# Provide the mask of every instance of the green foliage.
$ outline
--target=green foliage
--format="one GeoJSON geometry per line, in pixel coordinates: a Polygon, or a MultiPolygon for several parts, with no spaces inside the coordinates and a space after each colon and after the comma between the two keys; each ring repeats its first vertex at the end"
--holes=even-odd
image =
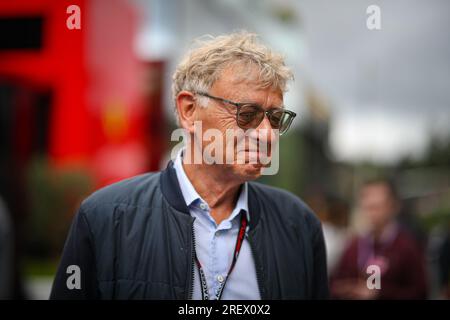
{"type": "Polygon", "coordinates": [[[49,165],[49,161],[43,157],[36,157],[32,162],[28,171],[28,192],[30,199],[30,216],[27,225],[27,248],[28,254],[41,257],[45,256],[49,257],[58,256],[62,249],[73,216],[80,202],[93,188],[93,182],[88,172],[82,168],[55,169],[49,165]]]}
{"type": "Polygon", "coordinates": [[[445,226],[450,227],[450,207],[438,207],[430,213],[423,216],[422,220],[422,224],[425,228],[428,232],[429,231],[438,226],[445,226]]]}

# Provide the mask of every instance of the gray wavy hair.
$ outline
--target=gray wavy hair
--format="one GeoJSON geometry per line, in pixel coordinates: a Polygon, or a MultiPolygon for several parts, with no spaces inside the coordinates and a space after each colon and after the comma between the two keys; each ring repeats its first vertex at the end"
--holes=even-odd
{"type": "MultiPolygon", "coordinates": [[[[283,92],[287,91],[287,82],[293,79],[293,72],[285,65],[284,58],[281,54],[274,52],[260,42],[256,34],[245,31],[242,31],[215,37],[211,36],[205,36],[201,37],[196,40],[196,46],[186,54],[178,65],[173,75],[172,94],[176,104],[176,98],[179,93],[184,90],[189,91],[208,91],[214,83],[218,79],[225,68],[238,63],[244,67],[258,67],[259,73],[256,82],[259,87],[278,89],[283,92]]],[[[243,76],[250,74],[247,72],[242,72],[243,76]]],[[[200,102],[204,107],[205,103],[200,102]]]]}

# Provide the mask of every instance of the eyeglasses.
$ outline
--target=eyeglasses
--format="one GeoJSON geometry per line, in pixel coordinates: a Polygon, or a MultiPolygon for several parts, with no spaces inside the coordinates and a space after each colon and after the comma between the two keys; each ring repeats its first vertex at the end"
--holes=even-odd
{"type": "Polygon", "coordinates": [[[236,120],[239,127],[244,130],[251,129],[256,129],[264,119],[264,116],[267,116],[272,127],[279,130],[280,135],[286,133],[297,114],[292,111],[281,108],[273,108],[267,111],[257,104],[249,103],[241,103],[235,102],[222,98],[213,96],[204,92],[193,92],[196,94],[222,102],[236,106],[237,109],[236,114],[236,120]]]}

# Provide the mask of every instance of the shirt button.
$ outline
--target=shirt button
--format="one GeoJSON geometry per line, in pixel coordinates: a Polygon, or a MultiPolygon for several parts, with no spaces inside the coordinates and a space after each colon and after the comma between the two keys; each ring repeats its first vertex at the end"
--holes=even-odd
{"type": "Polygon", "coordinates": [[[206,210],[207,209],[207,205],[205,203],[201,203],[200,206],[200,207],[202,210],[206,210]]]}
{"type": "Polygon", "coordinates": [[[224,277],[222,275],[218,275],[217,278],[217,279],[221,284],[224,280],[224,277]]]}

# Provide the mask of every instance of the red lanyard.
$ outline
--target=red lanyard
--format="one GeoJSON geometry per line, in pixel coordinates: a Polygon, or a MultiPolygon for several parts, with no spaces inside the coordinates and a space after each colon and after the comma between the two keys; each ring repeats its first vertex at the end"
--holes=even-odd
{"type": "MultiPolygon", "coordinates": [[[[218,300],[220,300],[226,283],[228,278],[233,270],[237,260],[245,235],[247,224],[247,219],[246,214],[243,210],[241,213],[240,226],[234,251],[233,258],[232,262],[227,275],[224,280],[220,285],[216,293],[215,298],[218,300]]],[[[199,260],[195,251],[195,260],[199,271],[201,286],[202,296],[202,300],[209,300],[209,296],[207,284],[205,275],[203,269],[199,260]]]]}

